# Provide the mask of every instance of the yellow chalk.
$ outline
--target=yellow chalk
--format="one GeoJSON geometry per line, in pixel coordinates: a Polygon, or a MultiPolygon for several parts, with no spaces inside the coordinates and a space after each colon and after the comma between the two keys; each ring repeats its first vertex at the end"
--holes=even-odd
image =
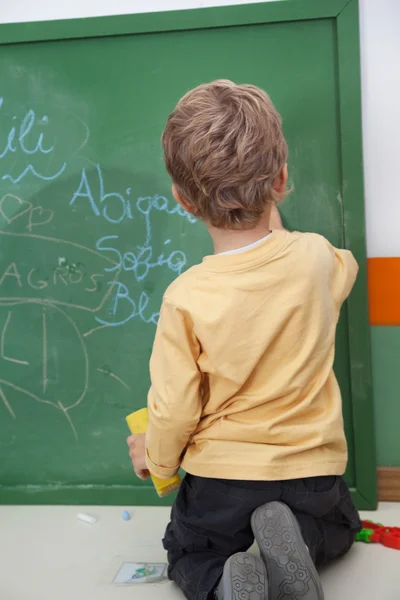
{"type": "MultiPolygon", "coordinates": [[[[145,434],[148,426],[148,408],[144,408],[131,414],[125,418],[132,434],[145,434]]],[[[161,498],[178,489],[181,482],[182,481],[178,473],[173,477],[167,480],[161,479],[151,474],[152,480],[157,493],[161,498]]]]}

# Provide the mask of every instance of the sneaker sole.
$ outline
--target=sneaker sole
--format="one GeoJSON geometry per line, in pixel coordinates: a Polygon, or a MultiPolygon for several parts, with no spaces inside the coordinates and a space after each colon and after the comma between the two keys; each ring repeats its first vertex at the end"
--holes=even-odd
{"type": "Polygon", "coordinates": [[[257,509],[253,514],[251,521],[253,532],[263,560],[266,565],[270,595],[275,600],[324,600],[323,590],[317,571],[305,544],[298,524],[293,514],[287,506],[278,502],[273,502],[257,509]]]}
{"type": "Polygon", "coordinates": [[[268,600],[268,590],[266,572],[265,566],[259,558],[246,553],[239,553],[232,556],[227,562],[224,569],[223,576],[224,600],[268,600]]]}

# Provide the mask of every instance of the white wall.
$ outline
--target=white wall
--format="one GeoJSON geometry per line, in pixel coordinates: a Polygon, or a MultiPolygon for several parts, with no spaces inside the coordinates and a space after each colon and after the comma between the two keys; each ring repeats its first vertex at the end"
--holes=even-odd
{"type": "Polygon", "coordinates": [[[385,256],[400,256],[400,187],[398,181],[400,169],[400,0],[360,0],[360,22],[361,44],[363,128],[364,170],[367,219],[367,233],[368,255],[372,257],[385,256]]]}
{"type": "Polygon", "coordinates": [[[129,14],[198,8],[214,6],[233,5],[269,1],[273,0],[70,0],[66,2],[54,0],[0,0],[0,3],[8,3],[9,5],[0,9],[0,22],[14,22],[44,20],[63,19],[96,16],[102,16],[114,14],[129,14]]]}
{"type": "MultiPolygon", "coordinates": [[[[400,256],[400,188],[396,180],[400,167],[400,0],[359,0],[360,6],[363,121],[364,159],[367,223],[368,256],[400,256]]],[[[74,0],[63,2],[48,0],[0,0],[0,22],[14,22],[122,14],[191,8],[259,2],[264,0],[74,0]]]]}

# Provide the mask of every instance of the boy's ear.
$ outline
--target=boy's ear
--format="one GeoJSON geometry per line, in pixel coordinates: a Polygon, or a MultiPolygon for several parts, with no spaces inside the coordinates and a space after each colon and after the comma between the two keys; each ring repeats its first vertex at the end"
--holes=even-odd
{"type": "Polygon", "coordinates": [[[279,194],[284,194],[286,190],[288,178],[288,170],[287,163],[285,163],[285,164],[282,168],[280,173],[276,179],[275,179],[273,187],[275,191],[279,194]]]}
{"type": "Polygon", "coordinates": [[[172,193],[174,197],[178,204],[180,204],[185,210],[187,212],[194,215],[198,212],[195,206],[189,202],[182,196],[178,187],[175,183],[173,184],[172,185],[172,193]]]}

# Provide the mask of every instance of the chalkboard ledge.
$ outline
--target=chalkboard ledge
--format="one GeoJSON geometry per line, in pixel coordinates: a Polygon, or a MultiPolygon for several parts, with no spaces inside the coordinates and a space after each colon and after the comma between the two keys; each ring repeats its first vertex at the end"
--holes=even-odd
{"type": "MultiPolygon", "coordinates": [[[[0,486],[0,505],[84,505],[139,506],[171,506],[176,496],[176,492],[164,498],[159,498],[152,485],[136,486],[115,486],[93,485],[71,486],[49,486],[0,486]]],[[[355,489],[351,489],[353,498],[359,510],[373,510],[377,507],[374,499],[368,499],[355,489]]]]}
{"type": "Polygon", "coordinates": [[[112,486],[98,485],[64,486],[56,485],[39,486],[0,486],[0,505],[83,505],[160,506],[170,506],[175,498],[174,494],[161,499],[156,493],[153,486],[112,486]]]}

